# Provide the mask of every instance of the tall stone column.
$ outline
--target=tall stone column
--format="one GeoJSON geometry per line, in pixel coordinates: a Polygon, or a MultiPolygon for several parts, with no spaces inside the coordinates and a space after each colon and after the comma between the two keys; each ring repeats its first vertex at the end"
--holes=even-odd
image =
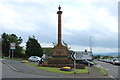
{"type": "MultiPolygon", "coordinates": [[[[49,60],[48,64],[62,64],[63,68],[65,65],[63,64],[72,64],[73,63],[72,60],[68,59],[69,53],[69,52],[66,46],[62,45],[62,28],[61,24],[62,26],[61,21],[62,21],[61,18],[62,10],[61,12],[61,7],[60,6],[58,7],[59,11],[57,11],[58,17],[58,44],[55,46],[54,46],[53,50],[52,59],[49,60]]],[[[58,67],[57,65],[56,67],[58,67]]]]}
{"type": "Polygon", "coordinates": [[[58,45],[62,45],[62,32],[61,27],[62,29],[61,24],[61,17],[62,11],[60,11],[61,9],[60,5],[59,8],[58,6],[59,11],[57,11],[58,17],[58,45]]]}
{"type": "Polygon", "coordinates": [[[67,57],[68,55],[68,51],[67,47],[63,46],[62,43],[62,28],[61,24],[62,26],[61,21],[62,21],[61,18],[62,10],[61,12],[61,7],[60,6],[58,7],[59,11],[57,11],[58,17],[58,43],[55,47],[54,45],[53,52],[52,56],[54,57],[58,56],[56,57],[67,57]]]}

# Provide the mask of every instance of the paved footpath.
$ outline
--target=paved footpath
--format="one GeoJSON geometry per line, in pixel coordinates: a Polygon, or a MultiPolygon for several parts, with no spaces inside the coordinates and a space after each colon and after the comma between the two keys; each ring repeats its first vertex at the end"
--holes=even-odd
{"type": "Polygon", "coordinates": [[[14,69],[12,70],[24,73],[33,74],[37,75],[50,76],[61,78],[111,78],[107,76],[103,76],[99,71],[98,68],[94,66],[90,68],[89,72],[91,73],[87,74],[66,74],[56,73],[50,72],[43,70],[30,66],[26,65],[27,64],[22,63],[19,61],[12,60],[4,59],[2,62],[8,66],[12,68],[10,69],[14,69]]]}

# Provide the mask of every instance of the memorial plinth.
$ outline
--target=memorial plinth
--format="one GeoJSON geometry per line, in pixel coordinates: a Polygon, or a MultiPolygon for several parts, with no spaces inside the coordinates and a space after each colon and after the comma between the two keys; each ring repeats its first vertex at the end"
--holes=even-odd
{"type": "Polygon", "coordinates": [[[68,56],[68,51],[67,47],[66,47],[62,45],[58,45],[53,48],[53,52],[52,56],[55,57],[59,57],[60,58],[64,57],[64,58],[68,56]]]}

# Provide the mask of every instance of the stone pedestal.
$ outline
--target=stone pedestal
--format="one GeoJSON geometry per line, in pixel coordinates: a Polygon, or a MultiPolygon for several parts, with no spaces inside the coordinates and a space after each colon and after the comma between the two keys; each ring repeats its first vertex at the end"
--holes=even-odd
{"type": "Polygon", "coordinates": [[[69,53],[68,49],[66,49],[68,48],[62,45],[58,45],[54,47],[53,50],[52,58],[53,59],[49,60],[49,64],[54,64],[52,63],[57,64],[72,64],[74,62],[72,60],[68,59],[69,53]]]}
{"type": "Polygon", "coordinates": [[[53,48],[53,52],[52,57],[64,57],[64,58],[68,56],[68,51],[67,47],[66,47],[62,45],[58,45],[53,48]]]}

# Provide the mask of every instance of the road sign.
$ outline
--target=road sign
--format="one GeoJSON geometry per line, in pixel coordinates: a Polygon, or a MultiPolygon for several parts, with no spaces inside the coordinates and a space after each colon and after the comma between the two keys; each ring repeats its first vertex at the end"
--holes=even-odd
{"type": "Polygon", "coordinates": [[[73,60],[84,60],[88,59],[91,60],[92,58],[92,52],[73,52],[71,56],[73,60]]]}
{"type": "Polygon", "coordinates": [[[76,54],[74,51],[71,56],[72,59],[75,60],[76,54]]]}
{"type": "Polygon", "coordinates": [[[16,44],[14,43],[10,43],[10,49],[15,49],[16,44]]]}

